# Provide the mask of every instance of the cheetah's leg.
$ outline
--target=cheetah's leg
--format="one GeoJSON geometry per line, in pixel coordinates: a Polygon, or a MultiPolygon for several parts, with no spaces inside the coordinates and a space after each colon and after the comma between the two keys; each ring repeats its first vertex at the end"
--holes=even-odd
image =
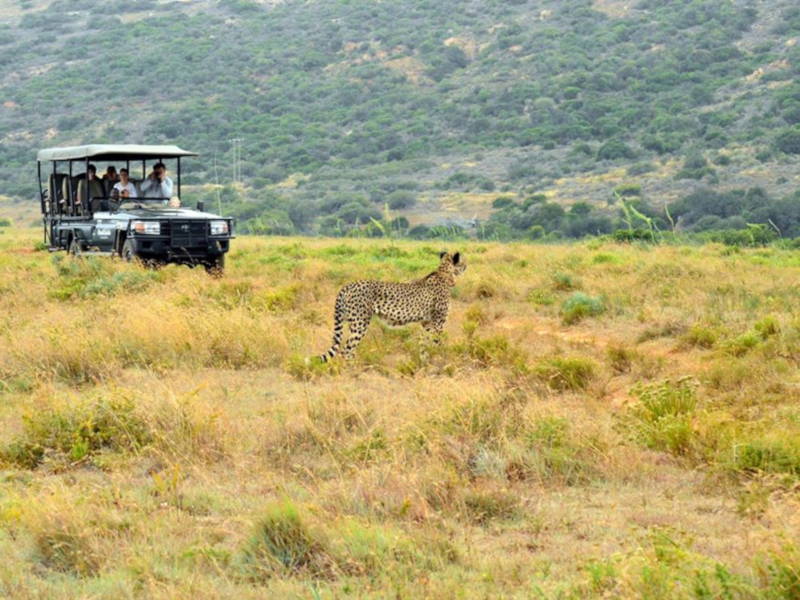
{"type": "Polygon", "coordinates": [[[340,347],[342,336],[342,332],[345,320],[344,299],[341,293],[337,297],[334,313],[334,330],[332,346],[329,350],[320,356],[320,358],[324,363],[334,358],[337,354],[340,347]]]}
{"type": "Polygon", "coordinates": [[[444,325],[444,321],[433,320],[422,322],[422,326],[426,333],[425,339],[419,356],[425,361],[429,358],[429,353],[428,349],[432,345],[437,347],[441,345],[441,336],[443,332],[444,325]]]}
{"type": "Polygon", "coordinates": [[[350,333],[343,353],[345,358],[349,359],[353,358],[354,352],[361,341],[366,332],[370,322],[370,318],[360,318],[350,322],[350,333]]]}

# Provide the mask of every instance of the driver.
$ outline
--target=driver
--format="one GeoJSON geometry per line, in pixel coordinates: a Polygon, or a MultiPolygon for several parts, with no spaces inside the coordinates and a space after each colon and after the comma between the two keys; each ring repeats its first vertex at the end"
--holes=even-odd
{"type": "Polygon", "coordinates": [[[167,200],[172,197],[173,184],[172,180],[166,175],[166,168],[163,163],[159,162],[154,165],[152,171],[141,185],[142,197],[157,198],[167,200]]]}
{"type": "Polygon", "coordinates": [[[119,172],[120,180],[114,184],[112,191],[112,197],[121,199],[132,198],[137,198],[137,193],[135,185],[129,180],[129,176],[128,169],[122,167],[119,172]]]}

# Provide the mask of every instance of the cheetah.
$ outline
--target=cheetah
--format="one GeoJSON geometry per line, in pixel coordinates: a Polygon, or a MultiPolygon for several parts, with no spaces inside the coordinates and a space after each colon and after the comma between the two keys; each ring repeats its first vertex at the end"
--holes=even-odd
{"type": "Polygon", "coordinates": [[[377,316],[390,325],[397,326],[419,321],[425,330],[437,341],[445,325],[449,307],[450,288],[455,285],[455,277],[463,273],[467,267],[459,251],[453,255],[442,251],[438,269],[423,278],[409,283],[384,282],[371,280],[362,280],[349,283],[340,290],[335,303],[333,344],[329,350],[319,357],[324,363],[336,356],[339,351],[344,323],[348,321],[350,334],[343,353],[346,358],[350,358],[363,337],[373,316],[377,316]]]}

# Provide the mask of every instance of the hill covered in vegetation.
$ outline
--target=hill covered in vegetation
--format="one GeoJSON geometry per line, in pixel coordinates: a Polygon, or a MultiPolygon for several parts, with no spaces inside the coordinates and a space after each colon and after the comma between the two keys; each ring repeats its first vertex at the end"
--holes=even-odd
{"type": "Polygon", "coordinates": [[[721,2],[700,0],[618,2],[613,0],[398,1],[381,3],[364,0],[329,2],[179,1],[1,0],[0,11],[0,194],[27,200],[35,193],[31,163],[36,147],[87,142],[175,142],[205,154],[193,165],[191,198],[206,197],[238,216],[247,230],[265,233],[385,234],[388,228],[422,237],[474,228],[478,235],[501,238],[604,233],[626,226],[622,203],[664,228],[694,231],[725,229],[746,231],[752,218],[775,235],[795,235],[800,221],[781,207],[798,202],[800,139],[800,9],[791,0],[721,2]],[[232,185],[232,138],[242,138],[242,184],[232,185]],[[664,209],[674,203],[683,208],[678,215],[664,209]]]}

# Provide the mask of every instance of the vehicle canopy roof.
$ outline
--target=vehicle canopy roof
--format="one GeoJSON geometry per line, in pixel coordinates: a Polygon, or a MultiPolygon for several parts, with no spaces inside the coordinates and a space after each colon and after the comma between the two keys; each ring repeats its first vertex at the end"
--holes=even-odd
{"type": "Polygon", "coordinates": [[[59,161],[92,159],[106,161],[136,160],[152,158],[167,159],[191,156],[197,156],[197,153],[184,150],[174,145],[148,145],[126,144],[92,144],[79,146],[47,148],[39,151],[37,157],[37,161],[59,161]]]}

